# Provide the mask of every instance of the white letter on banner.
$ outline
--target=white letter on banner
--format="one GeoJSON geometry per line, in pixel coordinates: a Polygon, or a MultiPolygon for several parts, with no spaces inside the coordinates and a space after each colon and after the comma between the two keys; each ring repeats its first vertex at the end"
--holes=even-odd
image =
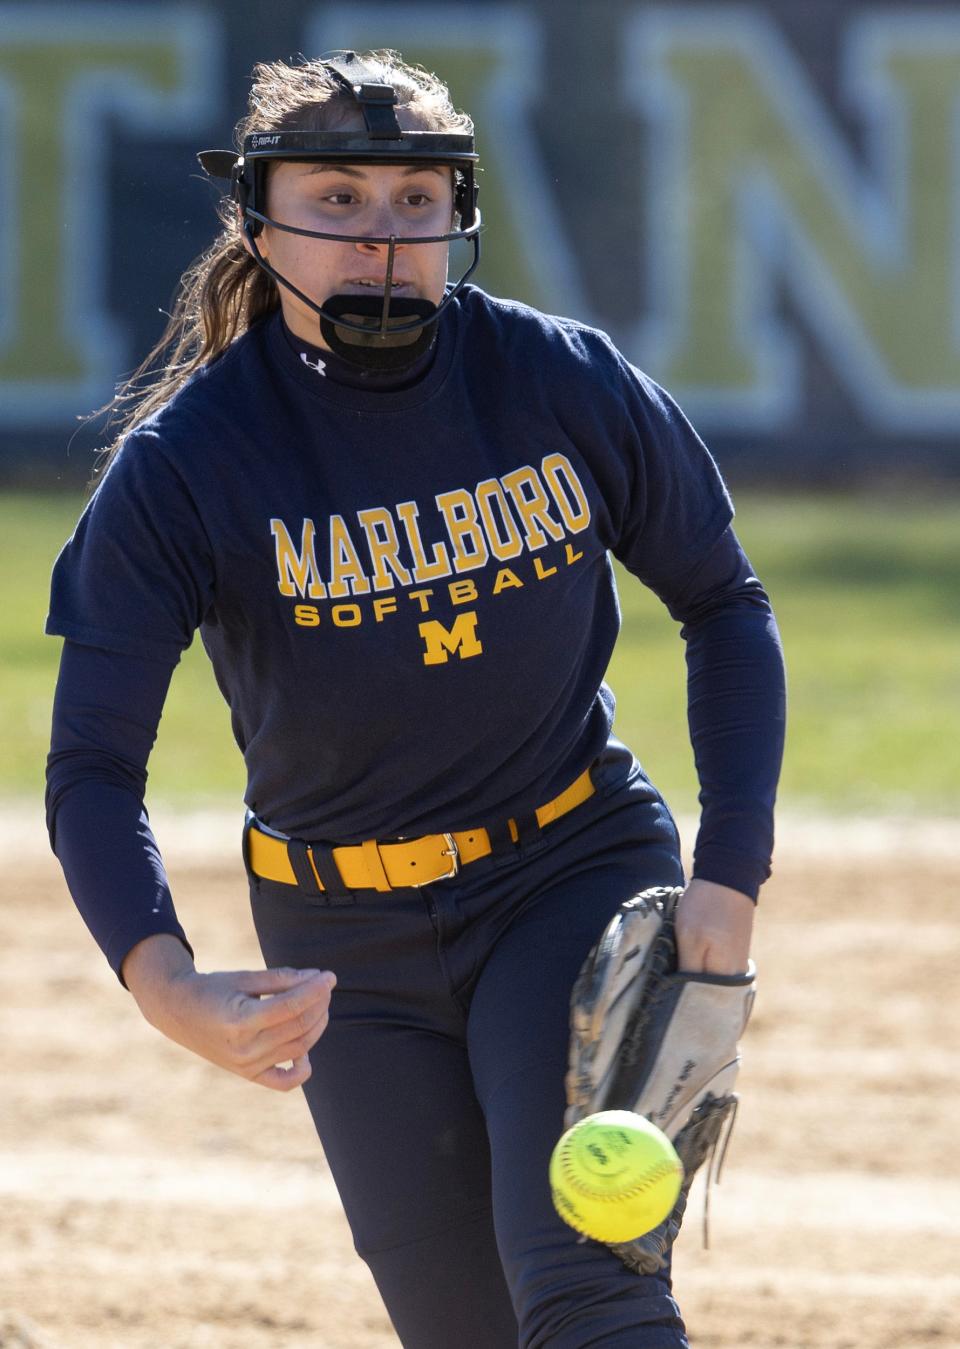
{"type": "Polygon", "coordinates": [[[623,67],[625,90],[649,125],[649,176],[643,185],[651,318],[637,324],[633,355],[674,393],[694,419],[718,425],[784,428],[800,408],[804,376],[798,337],[776,311],[781,287],[868,421],[887,431],[937,432],[955,428],[960,412],[960,139],[956,134],[960,57],[960,15],[905,7],[852,19],[843,47],[839,96],[858,113],[865,130],[859,158],[771,19],[756,7],[679,5],[638,11],[629,26],[623,67]]]}
{"type": "MultiPolygon", "coordinates": [[[[107,262],[110,246],[105,159],[108,116],[120,116],[125,130],[160,136],[166,132],[198,131],[216,110],[211,97],[219,82],[218,34],[210,19],[199,10],[146,4],[0,4],[0,108],[5,134],[0,145],[0,175],[4,197],[4,228],[0,233],[0,422],[8,426],[44,425],[86,410],[106,399],[129,357],[122,330],[107,310],[107,262]]],[[[142,229],[163,228],[163,221],[142,221],[142,229]]]]}
{"type": "MultiPolygon", "coordinates": [[[[490,228],[484,233],[482,268],[485,288],[554,313],[567,313],[591,323],[576,258],[561,226],[561,217],[534,134],[531,111],[540,94],[542,39],[539,23],[525,6],[492,3],[464,4],[385,3],[381,0],[352,0],[347,4],[324,4],[307,28],[307,51],[319,53],[346,46],[353,49],[391,47],[399,50],[405,59],[437,71],[451,89],[454,105],[465,108],[475,120],[483,147],[480,210],[490,228]]],[[[468,245],[459,243],[450,254],[452,276],[459,258],[467,258],[468,245]]]]}

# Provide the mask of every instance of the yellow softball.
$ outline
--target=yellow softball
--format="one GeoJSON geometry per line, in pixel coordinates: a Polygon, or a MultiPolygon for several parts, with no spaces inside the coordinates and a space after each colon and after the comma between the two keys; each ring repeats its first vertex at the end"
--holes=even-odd
{"type": "Polygon", "coordinates": [[[669,1215],[677,1199],[683,1179],[683,1166],[669,1138],[646,1119],[629,1111],[608,1110],[585,1117],[563,1135],[552,1152],[549,1173],[553,1202],[560,1216],[576,1231],[606,1243],[629,1241],[654,1229],[669,1215]]]}

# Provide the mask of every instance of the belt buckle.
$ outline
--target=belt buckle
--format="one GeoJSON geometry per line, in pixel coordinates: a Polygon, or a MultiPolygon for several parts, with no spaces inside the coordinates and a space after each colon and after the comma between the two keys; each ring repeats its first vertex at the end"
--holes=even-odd
{"type": "Polygon", "coordinates": [[[444,832],[442,836],[448,846],[441,851],[441,856],[450,857],[450,870],[428,881],[413,883],[412,888],[422,888],[427,885],[436,883],[441,880],[450,879],[458,875],[460,868],[459,848],[452,834],[444,832]]]}

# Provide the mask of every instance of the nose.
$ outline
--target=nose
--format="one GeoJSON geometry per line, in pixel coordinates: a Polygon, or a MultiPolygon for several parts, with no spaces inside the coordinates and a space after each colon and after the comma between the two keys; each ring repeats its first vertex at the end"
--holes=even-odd
{"type": "MultiPolygon", "coordinates": [[[[377,207],[363,223],[363,234],[373,238],[396,238],[395,251],[399,251],[405,247],[400,238],[402,223],[396,215],[391,205],[384,203],[377,207]]],[[[389,249],[389,243],[380,244],[372,243],[364,239],[359,239],[355,246],[357,250],[366,255],[378,255],[389,249]]]]}
{"type": "MultiPolygon", "coordinates": [[[[358,240],[355,245],[355,249],[365,255],[372,256],[378,256],[388,251],[390,247],[389,243],[380,244],[371,242],[368,240],[358,240]]],[[[394,246],[394,252],[405,251],[406,246],[398,237],[394,246]]],[[[376,237],[384,237],[386,236],[378,234],[376,237]]]]}

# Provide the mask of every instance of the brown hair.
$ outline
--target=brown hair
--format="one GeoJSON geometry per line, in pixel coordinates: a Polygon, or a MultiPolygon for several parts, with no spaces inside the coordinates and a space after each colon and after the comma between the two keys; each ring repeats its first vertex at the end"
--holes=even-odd
{"type": "MultiPolygon", "coordinates": [[[[137,369],[119,385],[115,397],[99,412],[110,412],[108,427],[116,431],[96,466],[92,485],[96,485],[127,434],[167,402],[197,369],[218,359],[232,342],[280,304],[277,285],[244,248],[237,208],[229,198],[223,198],[217,208],[222,228],[214,243],[184,272],[165,331],[137,369]]],[[[247,115],[236,125],[234,137],[238,153],[247,135],[266,131],[334,129],[348,119],[356,105],[323,65],[321,58],[293,65],[280,61],[255,65],[247,115]]],[[[360,58],[397,92],[399,106],[414,110],[425,129],[472,133],[472,119],[454,109],[448,89],[438,77],[403,61],[398,52],[386,49],[363,52],[360,58]]]]}

